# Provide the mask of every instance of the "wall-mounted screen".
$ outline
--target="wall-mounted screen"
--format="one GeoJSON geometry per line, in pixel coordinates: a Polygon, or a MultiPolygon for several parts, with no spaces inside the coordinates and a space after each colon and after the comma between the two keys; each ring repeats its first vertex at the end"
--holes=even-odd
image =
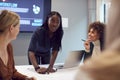
{"type": "Polygon", "coordinates": [[[6,9],[9,10],[13,11],[19,14],[21,18],[20,19],[20,31],[23,32],[32,32],[39,26],[41,26],[46,16],[51,10],[51,1],[47,0],[1,0],[0,3],[0,10],[6,9]]]}

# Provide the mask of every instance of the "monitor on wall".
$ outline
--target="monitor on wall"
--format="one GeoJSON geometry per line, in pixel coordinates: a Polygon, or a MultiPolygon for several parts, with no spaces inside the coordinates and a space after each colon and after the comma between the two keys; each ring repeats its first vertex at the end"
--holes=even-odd
{"type": "Polygon", "coordinates": [[[35,31],[37,27],[41,26],[45,20],[45,19],[47,15],[51,10],[51,0],[0,0],[0,10],[6,9],[9,10],[13,11],[19,14],[20,16],[20,32],[31,32],[35,31]]]}

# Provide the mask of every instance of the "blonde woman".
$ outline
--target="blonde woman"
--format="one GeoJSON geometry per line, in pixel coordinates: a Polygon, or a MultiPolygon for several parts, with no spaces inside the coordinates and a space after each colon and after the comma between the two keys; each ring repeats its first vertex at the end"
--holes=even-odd
{"type": "Polygon", "coordinates": [[[12,45],[10,44],[12,40],[15,40],[19,32],[20,22],[20,18],[16,13],[6,10],[1,10],[0,13],[0,80],[36,80],[33,77],[29,78],[27,76],[23,75],[18,72],[17,71],[15,68],[15,66],[13,58],[13,52],[12,45]]]}
{"type": "Polygon", "coordinates": [[[109,10],[108,23],[107,22],[106,36],[106,40],[105,45],[106,43],[106,48],[104,52],[100,55],[96,57],[90,59],[86,61],[84,65],[80,67],[80,70],[77,75],[76,79],[79,80],[120,80],[120,0],[111,0],[111,6],[109,10]]]}

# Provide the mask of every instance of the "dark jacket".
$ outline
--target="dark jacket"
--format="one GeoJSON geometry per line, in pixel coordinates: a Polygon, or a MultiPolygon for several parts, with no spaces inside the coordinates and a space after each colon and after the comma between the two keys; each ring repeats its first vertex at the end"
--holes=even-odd
{"type": "Polygon", "coordinates": [[[94,46],[92,42],[90,44],[90,52],[86,52],[84,49],[82,52],[82,58],[84,58],[83,61],[84,61],[92,56],[92,54],[94,46]]]}

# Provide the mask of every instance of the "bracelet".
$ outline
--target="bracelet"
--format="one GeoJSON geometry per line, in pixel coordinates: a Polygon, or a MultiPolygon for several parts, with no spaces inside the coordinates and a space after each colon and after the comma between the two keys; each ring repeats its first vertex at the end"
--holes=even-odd
{"type": "Polygon", "coordinates": [[[39,65],[38,67],[35,67],[35,71],[38,71],[36,70],[40,69],[39,65]]]}

